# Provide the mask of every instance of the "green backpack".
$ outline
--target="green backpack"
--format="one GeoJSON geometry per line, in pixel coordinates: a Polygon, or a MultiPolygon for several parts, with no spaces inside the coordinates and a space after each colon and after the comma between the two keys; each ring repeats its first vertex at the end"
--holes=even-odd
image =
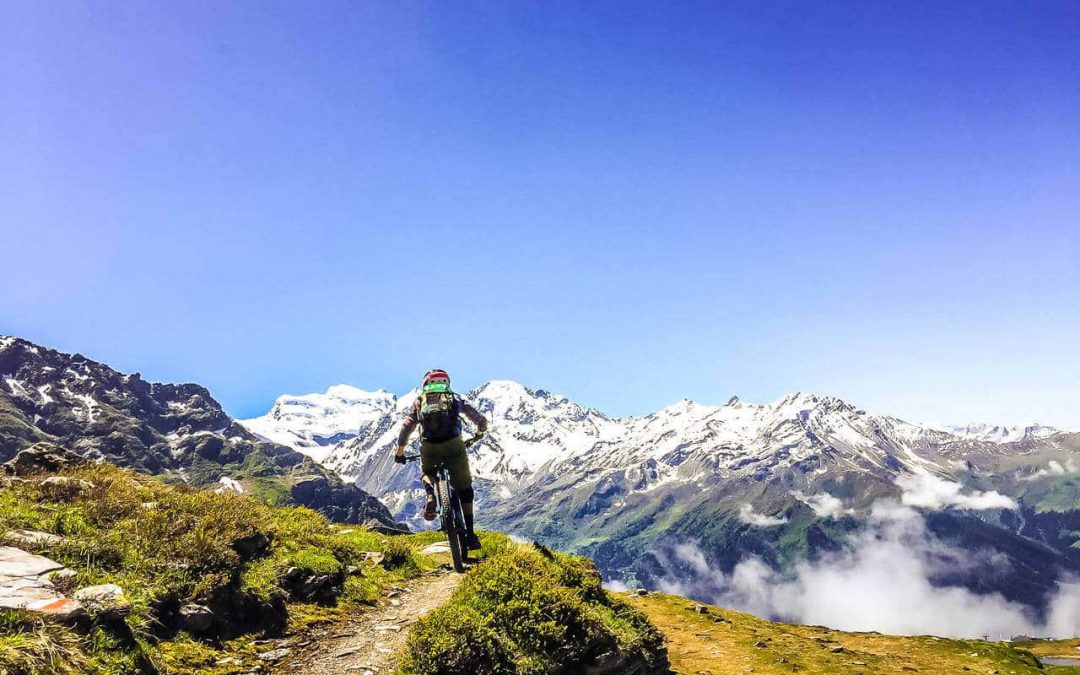
{"type": "Polygon", "coordinates": [[[420,398],[419,420],[422,426],[423,439],[434,442],[440,442],[448,440],[460,434],[459,409],[456,397],[446,384],[434,384],[424,388],[420,398]]]}

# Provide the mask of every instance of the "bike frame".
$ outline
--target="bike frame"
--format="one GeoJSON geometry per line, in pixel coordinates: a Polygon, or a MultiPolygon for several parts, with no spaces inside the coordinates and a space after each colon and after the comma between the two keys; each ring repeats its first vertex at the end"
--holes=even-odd
{"type": "MultiPolygon", "coordinates": [[[[456,492],[451,485],[448,467],[444,463],[440,463],[431,477],[435,494],[437,509],[440,519],[440,530],[446,533],[450,546],[455,569],[459,572],[463,571],[468,552],[465,542],[466,527],[462,508],[456,492]]],[[[480,436],[475,436],[465,441],[466,450],[479,440],[480,436]]],[[[405,457],[406,461],[416,461],[420,460],[420,455],[410,455],[405,457]]]]}

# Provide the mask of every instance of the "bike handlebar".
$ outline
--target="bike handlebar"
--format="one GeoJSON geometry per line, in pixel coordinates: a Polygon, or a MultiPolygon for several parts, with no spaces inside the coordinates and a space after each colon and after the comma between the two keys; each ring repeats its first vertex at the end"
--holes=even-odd
{"type": "MultiPolygon", "coordinates": [[[[475,435],[470,438],[464,441],[464,444],[467,449],[479,441],[484,435],[475,435]]],[[[414,455],[405,455],[404,458],[406,462],[415,461],[419,460],[422,457],[418,454],[414,455]]]]}

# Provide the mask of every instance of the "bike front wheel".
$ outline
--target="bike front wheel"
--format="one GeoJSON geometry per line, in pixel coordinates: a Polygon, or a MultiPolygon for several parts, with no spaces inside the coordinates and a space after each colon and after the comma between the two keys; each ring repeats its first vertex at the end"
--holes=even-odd
{"type": "Polygon", "coordinates": [[[465,571],[466,546],[464,533],[459,524],[459,519],[454,509],[454,502],[451,501],[450,488],[447,481],[440,481],[438,487],[440,502],[444,505],[443,522],[443,530],[447,534],[453,565],[456,572],[461,573],[465,571]]]}

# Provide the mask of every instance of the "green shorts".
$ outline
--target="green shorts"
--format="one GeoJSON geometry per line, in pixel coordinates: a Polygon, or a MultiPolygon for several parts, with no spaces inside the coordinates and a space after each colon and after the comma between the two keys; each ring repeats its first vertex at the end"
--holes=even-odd
{"type": "Polygon", "coordinates": [[[420,450],[421,460],[421,469],[425,475],[433,476],[441,463],[445,463],[449,471],[451,486],[456,490],[468,489],[472,487],[472,480],[468,457],[463,439],[458,436],[443,442],[435,443],[427,441],[422,441],[420,450]]]}

